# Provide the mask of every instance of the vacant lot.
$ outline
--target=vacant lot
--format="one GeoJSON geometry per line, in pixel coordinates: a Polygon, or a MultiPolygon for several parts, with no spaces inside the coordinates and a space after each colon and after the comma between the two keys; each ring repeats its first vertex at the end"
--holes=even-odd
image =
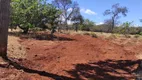
{"type": "Polygon", "coordinates": [[[55,80],[53,79],[60,80],[134,80],[134,75],[131,73],[138,67],[137,60],[142,58],[142,41],[141,39],[136,37],[129,38],[123,37],[125,36],[119,37],[121,36],[112,35],[105,37],[106,34],[102,36],[99,34],[98,38],[94,38],[88,35],[74,34],[56,34],[58,39],[53,40],[55,41],[47,40],[41,40],[24,38],[20,38],[12,36],[9,36],[9,51],[8,56],[9,54],[10,59],[18,63],[26,68],[30,71],[17,70],[11,66],[9,68],[5,68],[0,65],[1,66],[0,71],[0,76],[1,80],[55,80]]]}

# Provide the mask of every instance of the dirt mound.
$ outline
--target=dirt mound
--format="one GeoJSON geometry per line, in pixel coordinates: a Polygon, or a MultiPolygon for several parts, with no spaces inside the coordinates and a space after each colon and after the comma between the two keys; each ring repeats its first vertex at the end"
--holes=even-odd
{"type": "Polygon", "coordinates": [[[85,64],[100,61],[100,60],[103,61],[108,59],[121,60],[128,60],[128,59],[132,60],[136,59],[134,55],[136,54],[131,54],[127,51],[120,45],[115,44],[107,40],[97,38],[93,38],[89,36],[79,35],[69,35],[71,36],[65,35],[58,35],[61,36],[68,37],[75,40],[71,41],[47,41],[29,40],[25,40],[21,43],[23,44],[27,44],[28,53],[29,55],[27,59],[33,62],[35,62],[35,64],[42,64],[42,70],[44,70],[55,74],[64,75],[71,77],[73,76],[67,74],[66,70],[67,71],[68,71],[75,68],[73,67],[77,64],[85,64]]]}
{"type": "MultiPolygon", "coordinates": [[[[142,50],[138,47],[138,45],[129,46],[129,45],[125,46],[125,44],[121,45],[122,44],[117,44],[111,41],[112,40],[108,40],[97,38],[93,38],[89,36],[85,35],[76,35],[58,34],[57,36],[71,39],[73,40],[68,40],[60,41],[56,40],[54,41],[42,40],[26,39],[20,40],[21,45],[25,47],[27,55],[25,59],[19,60],[14,60],[16,61],[21,65],[34,70],[30,70],[32,74],[24,72],[22,74],[23,78],[22,76],[21,80],[50,80],[62,77],[65,78],[62,80],[86,80],[92,78],[96,80],[109,80],[112,78],[115,80],[121,79],[130,80],[134,78],[132,74],[130,73],[134,70],[136,63],[137,57],[134,55],[138,52],[142,50]],[[138,48],[138,49],[135,50],[131,48],[138,48]],[[131,65],[130,66],[126,63],[130,63],[131,65]],[[121,75],[126,74],[123,76],[121,75]],[[129,48],[130,50],[127,49],[129,48]],[[41,72],[44,71],[46,72],[41,72]]],[[[19,48],[16,44],[15,48],[19,48]]],[[[24,55],[26,55],[24,53],[20,53],[24,55]]],[[[17,70],[13,70],[14,73],[17,70]]],[[[16,55],[18,54],[13,54],[16,55]]]]}

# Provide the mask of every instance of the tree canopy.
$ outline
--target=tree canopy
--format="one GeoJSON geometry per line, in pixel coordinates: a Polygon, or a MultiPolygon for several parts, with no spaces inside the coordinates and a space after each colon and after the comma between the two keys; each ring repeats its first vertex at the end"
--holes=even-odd
{"type": "Polygon", "coordinates": [[[41,24],[45,23],[43,22],[47,23],[45,22],[53,23],[55,20],[56,19],[58,18],[58,14],[60,14],[60,11],[58,10],[52,5],[46,2],[46,0],[12,0],[11,5],[12,9],[11,10],[11,26],[17,26],[24,30],[24,33],[27,33],[30,28],[35,27],[42,27],[41,24]]]}
{"type": "Polygon", "coordinates": [[[119,13],[120,14],[124,15],[122,16],[127,16],[126,12],[127,14],[128,12],[128,11],[127,7],[121,7],[119,4],[119,3],[112,5],[112,9],[111,10],[109,9],[104,12],[105,17],[107,15],[111,15],[111,20],[110,18],[111,22],[111,26],[112,26],[110,30],[112,32],[113,29],[115,25],[116,22],[117,24],[117,21],[120,17],[119,13]]]}
{"type": "Polygon", "coordinates": [[[54,0],[52,3],[53,5],[57,7],[57,9],[61,10],[62,12],[61,16],[59,17],[61,17],[64,24],[67,30],[68,30],[68,23],[67,25],[68,20],[71,20],[73,14],[74,16],[74,13],[78,13],[76,12],[80,13],[80,10],[78,10],[79,8],[78,3],[71,0],[54,0]]]}

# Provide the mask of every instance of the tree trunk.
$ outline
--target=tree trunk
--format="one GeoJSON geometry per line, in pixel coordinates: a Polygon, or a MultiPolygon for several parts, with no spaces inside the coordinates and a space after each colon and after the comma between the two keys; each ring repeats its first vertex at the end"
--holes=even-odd
{"type": "Polygon", "coordinates": [[[4,58],[7,56],[7,47],[8,33],[9,20],[10,10],[10,0],[0,0],[0,56],[4,58]]]}
{"type": "Polygon", "coordinates": [[[70,29],[68,29],[67,18],[65,21],[65,26],[67,31],[70,29]]]}
{"type": "Polygon", "coordinates": [[[25,28],[23,31],[24,34],[27,34],[29,30],[29,28],[25,28]]]}
{"type": "Polygon", "coordinates": [[[78,31],[78,27],[76,25],[75,29],[77,33],[78,31]]]}
{"type": "Polygon", "coordinates": [[[78,32],[78,24],[75,24],[75,31],[78,32]]]}
{"type": "Polygon", "coordinates": [[[57,31],[55,30],[56,28],[52,23],[51,27],[52,26],[51,32],[50,36],[51,34],[51,39],[52,41],[54,37],[54,33],[57,31]]]}
{"type": "Polygon", "coordinates": [[[114,24],[115,20],[114,22],[114,17],[112,17],[112,22],[111,33],[113,32],[113,29],[115,25],[114,26],[115,22],[114,24]]]}

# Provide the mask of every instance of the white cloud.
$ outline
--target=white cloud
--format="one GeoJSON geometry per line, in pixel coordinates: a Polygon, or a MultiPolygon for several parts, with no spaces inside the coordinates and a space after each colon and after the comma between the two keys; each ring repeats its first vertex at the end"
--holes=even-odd
{"type": "Polygon", "coordinates": [[[72,25],[74,23],[72,21],[68,20],[67,23],[68,25],[72,25]]]}
{"type": "Polygon", "coordinates": [[[73,9],[71,8],[70,7],[67,11],[71,12],[73,9]]]}
{"type": "Polygon", "coordinates": [[[100,23],[96,23],[96,25],[101,25],[105,23],[103,22],[98,22],[100,23]]]}
{"type": "Polygon", "coordinates": [[[137,24],[134,24],[133,27],[139,27],[141,25],[137,24]]]}
{"type": "Polygon", "coordinates": [[[81,12],[85,13],[89,15],[97,15],[97,13],[89,9],[81,9],[81,12]]]}

